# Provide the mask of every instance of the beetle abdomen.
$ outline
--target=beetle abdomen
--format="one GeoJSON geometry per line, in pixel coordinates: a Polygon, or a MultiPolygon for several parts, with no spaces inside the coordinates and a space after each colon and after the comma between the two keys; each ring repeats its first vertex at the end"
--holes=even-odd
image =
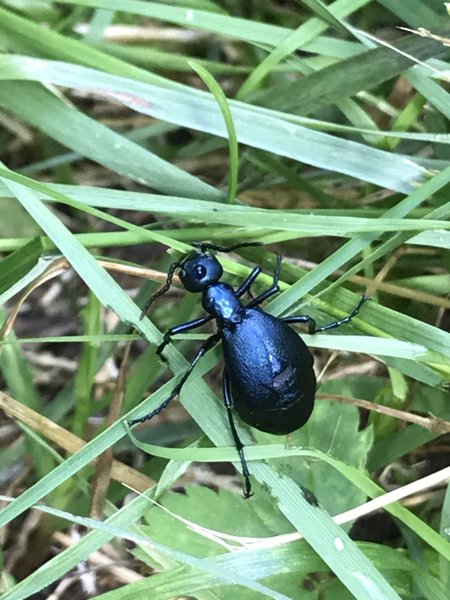
{"type": "Polygon", "coordinates": [[[223,347],[226,369],[230,380],[234,409],[246,423],[263,431],[278,434],[285,434],[297,429],[306,423],[313,409],[316,382],[313,368],[313,357],[301,338],[286,324],[258,308],[247,309],[244,320],[232,330],[223,329],[223,347]]]}

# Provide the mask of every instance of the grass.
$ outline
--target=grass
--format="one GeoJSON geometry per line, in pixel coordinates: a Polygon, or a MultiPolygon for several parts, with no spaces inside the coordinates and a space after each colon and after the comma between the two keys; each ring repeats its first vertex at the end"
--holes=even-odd
{"type": "Polygon", "coordinates": [[[446,598],[450,575],[450,505],[448,464],[450,341],[448,333],[450,209],[446,196],[450,183],[448,68],[444,6],[437,2],[348,0],[275,3],[193,1],[151,2],[123,0],[5,2],[0,9],[0,140],[0,202],[2,206],[0,280],[3,325],[0,353],[4,439],[1,452],[3,491],[0,523],[4,528],[2,599],[20,599],[53,592],[108,598],[264,598],[446,598]],[[224,464],[239,466],[220,395],[220,347],[208,352],[184,387],[180,400],[189,415],[175,404],[147,427],[130,433],[125,422],[157,407],[166,398],[204,334],[186,334],[166,349],[172,379],[153,353],[165,329],[201,314],[198,297],[173,291],[141,321],[141,307],[165,277],[169,264],[201,239],[218,242],[259,241],[266,246],[220,255],[227,280],[237,286],[257,262],[265,268],[256,288],[270,284],[277,251],[284,256],[280,294],[264,308],[276,315],[309,313],[320,325],[350,313],[366,290],[371,298],[351,324],[327,335],[302,336],[314,352],[320,383],[315,411],[307,426],[283,439],[239,425],[255,488],[254,498],[244,502],[237,477],[224,464]],[[434,35],[415,35],[419,27],[434,35]]]}

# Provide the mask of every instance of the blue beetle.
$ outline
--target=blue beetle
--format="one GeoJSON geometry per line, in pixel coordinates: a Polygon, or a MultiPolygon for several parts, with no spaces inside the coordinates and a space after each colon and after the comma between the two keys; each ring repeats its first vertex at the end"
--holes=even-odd
{"type": "Polygon", "coordinates": [[[313,318],[308,315],[301,315],[277,318],[263,311],[260,306],[264,301],[279,291],[279,281],[282,257],[278,255],[272,286],[244,305],[241,300],[245,293],[251,294],[250,288],[262,269],[256,265],[247,278],[236,290],[228,284],[220,281],[223,274],[222,265],[210,251],[230,252],[242,247],[263,245],[257,242],[242,243],[227,247],[205,242],[196,245],[198,249],[170,266],[165,285],[151,297],[143,311],[142,316],[146,314],[152,302],[167,291],[177,269],[182,284],[187,291],[202,294],[202,305],[208,315],[171,328],[165,334],[156,352],[164,360],[163,351],[174,335],[194,329],[214,320],[218,330],[206,340],[184,374],[167,399],[153,412],[129,422],[130,426],[147,421],[163,410],[179,393],[196,364],[206,352],[221,339],[225,366],[223,374],[223,393],[232,435],[241,461],[244,480],[244,496],[248,498],[252,495],[250,476],[241,441],[235,427],[232,408],[244,422],[262,431],[274,434],[287,434],[300,428],[307,422],[313,410],[316,387],[316,380],[313,368],[313,356],[301,338],[288,324],[292,323],[307,323],[310,334],[332,329],[350,321],[359,311],[368,298],[363,296],[354,311],[342,319],[317,328],[313,318]]]}

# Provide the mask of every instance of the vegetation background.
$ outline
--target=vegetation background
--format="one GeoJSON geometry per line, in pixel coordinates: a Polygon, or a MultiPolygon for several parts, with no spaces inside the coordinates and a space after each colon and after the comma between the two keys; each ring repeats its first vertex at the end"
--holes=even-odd
{"type": "Polygon", "coordinates": [[[449,6],[440,0],[277,0],[182,0],[152,2],[133,0],[3,0],[0,7],[0,283],[2,338],[0,347],[1,393],[1,598],[138,598],[257,599],[446,599],[450,585],[449,402],[449,247],[450,117],[449,6]],[[283,439],[241,426],[256,495],[245,502],[221,394],[221,348],[207,353],[176,403],[131,436],[124,423],[159,406],[207,333],[186,334],[168,348],[169,370],[154,357],[163,330],[201,314],[199,298],[176,287],[140,321],[140,309],[165,278],[169,264],[202,239],[226,244],[257,240],[269,246],[220,255],[228,281],[237,286],[257,262],[265,268],[255,287],[262,290],[271,282],[276,252],[283,254],[282,292],[264,308],[275,315],[310,313],[320,325],[350,313],[366,289],[371,298],[352,324],[326,334],[303,337],[314,352],[320,384],[315,412],[306,427],[283,439]]]}

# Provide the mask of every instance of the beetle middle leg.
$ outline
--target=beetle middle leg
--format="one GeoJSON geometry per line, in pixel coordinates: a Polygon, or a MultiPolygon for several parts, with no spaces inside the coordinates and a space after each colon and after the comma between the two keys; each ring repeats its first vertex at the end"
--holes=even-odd
{"type": "Polygon", "coordinates": [[[235,426],[232,409],[232,398],[229,378],[225,369],[223,375],[223,390],[224,402],[227,412],[233,439],[240,458],[244,480],[244,497],[247,498],[253,496],[250,479],[250,474],[244,453],[244,446],[240,439],[235,426]]]}
{"type": "MultiPolygon", "coordinates": [[[[281,255],[277,255],[277,259],[276,266],[273,278],[273,283],[271,287],[267,290],[259,295],[255,298],[248,304],[246,308],[251,308],[260,304],[266,299],[280,291],[279,285],[279,281],[281,269],[281,263],[282,259],[281,255]]],[[[250,278],[252,274],[248,277],[250,278]]]]}
{"type": "Polygon", "coordinates": [[[283,317],[280,319],[286,323],[308,323],[308,333],[312,334],[336,328],[351,321],[360,311],[360,310],[370,297],[363,295],[355,309],[347,316],[341,319],[319,327],[317,327],[316,322],[313,318],[308,315],[303,315],[283,317]]]}
{"type": "Polygon", "coordinates": [[[215,333],[209,337],[201,347],[180,380],[166,400],[164,400],[160,406],[150,413],[142,417],[131,420],[127,423],[131,427],[136,424],[145,422],[157,415],[179,394],[183,386],[197,363],[206,353],[210,349],[221,339],[221,333],[215,333]]]}

